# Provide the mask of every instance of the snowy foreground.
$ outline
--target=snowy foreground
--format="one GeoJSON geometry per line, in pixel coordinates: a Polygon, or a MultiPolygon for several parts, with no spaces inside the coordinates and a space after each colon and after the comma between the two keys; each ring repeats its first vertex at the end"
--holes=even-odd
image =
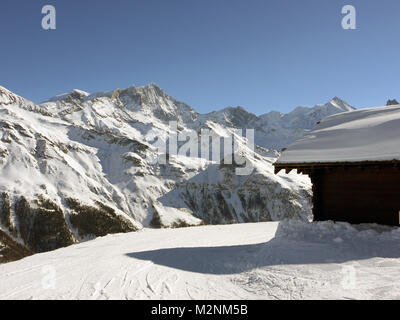
{"type": "Polygon", "coordinates": [[[32,256],[16,262],[0,265],[0,299],[7,299],[400,299],[400,230],[370,225],[356,227],[343,223],[322,222],[313,224],[294,221],[286,221],[219,226],[209,226],[175,229],[145,229],[139,232],[113,235],[50,252],[32,256]]]}

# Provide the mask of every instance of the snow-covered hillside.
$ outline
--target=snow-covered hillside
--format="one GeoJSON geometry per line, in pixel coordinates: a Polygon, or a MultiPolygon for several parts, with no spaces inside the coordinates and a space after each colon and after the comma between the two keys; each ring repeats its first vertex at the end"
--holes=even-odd
{"type": "Polygon", "coordinates": [[[369,225],[353,226],[346,223],[321,222],[311,223],[293,221],[240,224],[221,226],[205,226],[177,229],[145,229],[134,233],[111,235],[51,252],[38,254],[15,262],[0,265],[0,299],[195,299],[199,300],[218,299],[400,299],[400,281],[398,276],[400,268],[400,229],[369,225]]]}
{"type": "Polygon", "coordinates": [[[351,110],[350,106],[336,98],[327,104],[309,108],[299,108],[287,115],[272,113],[258,117],[240,108],[229,108],[209,114],[199,114],[189,106],[164,93],[156,84],[92,94],[79,90],[57,96],[39,105],[20,97],[0,86],[0,241],[3,245],[0,262],[18,258],[27,250],[31,252],[47,251],[110,233],[136,231],[143,227],[180,227],[190,225],[280,220],[287,217],[307,220],[311,213],[310,205],[311,189],[308,177],[294,173],[274,175],[272,165],[279,153],[272,148],[291,142],[326,115],[351,110]],[[219,137],[235,136],[239,147],[234,152],[243,156],[253,169],[249,175],[239,176],[235,174],[236,166],[187,155],[166,154],[169,161],[165,164],[156,161],[158,154],[154,146],[155,142],[165,142],[172,131],[169,121],[177,121],[178,132],[198,136],[206,128],[219,137]],[[251,152],[245,138],[237,134],[236,129],[255,129],[255,153],[251,152]],[[19,245],[23,245],[18,255],[10,258],[9,251],[19,245]]]}

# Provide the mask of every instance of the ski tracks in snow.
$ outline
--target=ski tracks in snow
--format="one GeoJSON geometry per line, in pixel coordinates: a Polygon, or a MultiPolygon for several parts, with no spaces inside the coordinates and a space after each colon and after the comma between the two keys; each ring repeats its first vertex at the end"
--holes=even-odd
{"type": "MultiPolygon", "coordinates": [[[[309,240],[307,230],[295,241],[282,236],[274,238],[278,223],[266,223],[155,230],[146,230],[135,233],[109,236],[47,253],[34,255],[16,262],[0,265],[0,299],[169,299],[173,300],[190,299],[196,300],[235,299],[400,299],[400,282],[398,278],[400,267],[400,253],[394,240],[377,240],[375,235],[366,243],[359,241],[362,248],[340,245],[330,239],[309,240]],[[373,249],[375,253],[354,259],[359,253],[373,249]],[[54,286],[47,286],[52,283],[50,276],[54,277],[54,286]],[[55,271],[53,275],[45,270],[55,271]],[[368,250],[363,250],[368,244],[368,250]]],[[[338,235],[332,235],[332,240],[346,232],[340,229],[338,235]]],[[[355,237],[352,233],[349,242],[355,237]]]]}

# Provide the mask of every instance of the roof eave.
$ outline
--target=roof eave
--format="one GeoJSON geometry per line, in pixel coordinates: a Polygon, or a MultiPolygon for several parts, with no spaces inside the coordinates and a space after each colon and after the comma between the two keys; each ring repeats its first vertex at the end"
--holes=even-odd
{"type": "Polygon", "coordinates": [[[292,170],[297,169],[299,173],[305,173],[307,174],[314,170],[321,168],[354,167],[362,167],[385,166],[392,166],[400,168],[400,160],[394,159],[392,160],[386,160],[378,161],[374,160],[351,162],[348,161],[344,162],[310,162],[304,163],[306,162],[300,163],[278,163],[276,162],[273,164],[275,168],[274,172],[277,174],[284,169],[286,174],[290,173],[292,170]]]}

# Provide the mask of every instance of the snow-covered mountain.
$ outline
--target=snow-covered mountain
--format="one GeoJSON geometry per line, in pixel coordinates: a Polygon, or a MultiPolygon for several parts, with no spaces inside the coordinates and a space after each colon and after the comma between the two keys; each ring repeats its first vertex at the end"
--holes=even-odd
{"type": "Polygon", "coordinates": [[[352,110],[349,105],[337,98],[324,105],[307,108],[301,107],[286,115],[273,112],[258,117],[239,107],[201,115],[189,106],[166,94],[155,83],[142,87],[136,87],[92,94],[79,90],[57,96],[37,105],[0,86],[0,244],[0,261],[12,260],[31,252],[42,252],[110,233],[136,231],[144,226],[159,227],[175,227],[213,223],[268,221],[291,217],[306,219],[310,214],[310,182],[308,177],[294,173],[274,175],[272,164],[280,153],[274,149],[286,146],[327,115],[352,110]],[[177,121],[178,132],[198,136],[202,129],[209,129],[218,137],[234,136],[238,144],[235,154],[240,154],[255,169],[248,175],[239,176],[234,173],[237,166],[186,155],[166,154],[169,161],[165,164],[155,160],[159,155],[153,143],[165,143],[172,132],[169,121],[177,121]],[[251,152],[246,139],[236,133],[235,128],[255,130],[255,153],[251,152]]]}
{"type": "Polygon", "coordinates": [[[304,135],[307,131],[312,129],[317,122],[328,116],[339,113],[355,110],[356,109],[337,97],[335,97],[327,103],[317,105],[313,107],[298,107],[289,113],[285,114],[277,111],[273,111],[259,116],[248,112],[241,107],[229,107],[219,111],[199,116],[204,121],[209,120],[229,127],[246,128],[255,128],[255,141],[258,146],[280,150],[304,135]]]}

